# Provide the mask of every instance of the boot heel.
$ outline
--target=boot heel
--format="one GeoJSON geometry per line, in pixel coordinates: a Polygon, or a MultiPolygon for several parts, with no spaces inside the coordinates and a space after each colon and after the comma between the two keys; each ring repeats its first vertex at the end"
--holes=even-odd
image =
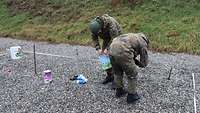
{"type": "Polygon", "coordinates": [[[117,88],[116,91],[116,98],[119,98],[123,96],[127,93],[123,88],[117,88]]]}
{"type": "Polygon", "coordinates": [[[139,96],[136,92],[135,94],[128,94],[127,97],[127,103],[129,104],[134,103],[141,98],[139,96]]]}

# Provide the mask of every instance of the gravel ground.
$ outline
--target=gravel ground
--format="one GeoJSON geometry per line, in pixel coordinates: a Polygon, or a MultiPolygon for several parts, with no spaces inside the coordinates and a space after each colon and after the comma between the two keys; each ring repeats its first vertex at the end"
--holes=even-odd
{"type": "MultiPolygon", "coordinates": [[[[71,57],[72,58],[57,57],[41,55],[37,55],[37,68],[38,76],[34,75],[33,54],[26,53],[22,59],[18,60],[11,60],[7,52],[9,47],[18,45],[22,46],[24,51],[32,51],[32,47],[35,42],[17,40],[6,38],[0,38],[0,113],[71,113],[116,113],[190,113],[194,112],[194,93],[192,79],[192,73],[195,73],[197,108],[197,112],[200,112],[200,76],[200,57],[186,54],[165,54],[149,52],[150,56],[150,64],[144,69],[139,69],[138,82],[138,92],[141,98],[136,104],[126,104],[126,97],[118,98],[120,99],[115,98],[115,91],[111,89],[111,84],[103,85],[99,82],[105,77],[105,73],[101,68],[94,48],[81,46],[73,46],[65,44],[50,44],[42,42],[36,42],[36,51],[38,52],[71,57]],[[69,80],[69,78],[80,73],[84,74],[89,79],[86,85],[81,86],[69,80]],[[53,71],[53,82],[51,83],[45,84],[42,77],[42,71],[48,69],[53,71]],[[171,66],[173,68],[171,76],[171,80],[167,80],[171,66]]],[[[124,79],[125,84],[127,85],[126,79],[124,79]]]]}

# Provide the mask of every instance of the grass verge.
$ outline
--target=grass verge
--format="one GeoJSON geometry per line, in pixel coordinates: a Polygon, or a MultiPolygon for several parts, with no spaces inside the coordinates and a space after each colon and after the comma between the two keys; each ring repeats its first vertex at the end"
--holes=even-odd
{"type": "Polygon", "coordinates": [[[134,7],[126,4],[122,4],[116,7],[112,7],[107,0],[98,1],[94,0],[86,1],[80,1],[74,0],[70,1],[62,0],[57,1],[53,0],[49,0],[49,3],[44,5],[42,9],[38,8],[30,11],[25,11],[14,13],[7,6],[4,0],[0,1],[0,35],[10,37],[23,39],[32,40],[46,41],[56,43],[67,43],[76,44],[91,45],[90,34],[88,28],[88,24],[93,17],[106,13],[111,15],[117,19],[122,26],[124,33],[133,32],[142,32],[146,33],[149,37],[151,41],[151,49],[156,51],[165,52],[184,52],[194,54],[200,54],[200,6],[198,0],[190,0],[192,1],[184,0],[170,0],[166,1],[156,0],[144,0],[143,4],[136,5],[134,7]],[[40,15],[32,13],[34,11],[42,11],[46,13],[40,15]]]}

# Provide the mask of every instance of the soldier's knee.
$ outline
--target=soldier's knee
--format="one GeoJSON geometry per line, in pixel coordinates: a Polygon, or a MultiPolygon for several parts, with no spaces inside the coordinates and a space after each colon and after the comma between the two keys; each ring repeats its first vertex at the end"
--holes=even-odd
{"type": "Polygon", "coordinates": [[[133,71],[135,72],[132,72],[132,74],[127,75],[128,79],[137,79],[138,72],[137,71],[133,71]]]}
{"type": "Polygon", "coordinates": [[[137,77],[135,76],[128,76],[128,79],[133,80],[137,80],[137,77]]]}

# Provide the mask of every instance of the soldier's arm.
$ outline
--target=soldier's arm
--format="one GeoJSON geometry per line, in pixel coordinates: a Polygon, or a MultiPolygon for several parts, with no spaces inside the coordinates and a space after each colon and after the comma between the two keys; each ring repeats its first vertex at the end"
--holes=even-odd
{"type": "Polygon", "coordinates": [[[141,61],[139,61],[135,58],[134,57],[135,64],[140,67],[143,65],[139,62],[141,61]]]}
{"type": "Polygon", "coordinates": [[[108,24],[107,28],[109,32],[109,37],[104,38],[102,47],[103,51],[104,49],[108,49],[112,41],[112,39],[113,39],[118,36],[120,35],[121,31],[121,29],[118,29],[109,24],[108,24]]]}
{"type": "Polygon", "coordinates": [[[103,28],[108,30],[109,32],[109,37],[105,37],[104,39],[106,40],[103,41],[102,50],[109,49],[109,47],[112,41],[112,39],[120,35],[121,33],[121,28],[119,24],[114,18],[109,16],[110,15],[105,14],[100,18],[102,18],[104,25],[104,27],[103,28]]]}
{"type": "Polygon", "coordinates": [[[145,47],[144,49],[143,47],[140,51],[140,61],[138,60],[134,57],[135,64],[140,67],[143,68],[147,66],[148,62],[148,57],[147,48],[145,47]]]}
{"type": "Polygon", "coordinates": [[[99,38],[98,40],[98,35],[94,34],[92,34],[92,40],[94,45],[97,51],[98,50],[100,49],[99,38]]]}
{"type": "Polygon", "coordinates": [[[141,49],[140,52],[140,67],[144,68],[145,67],[148,65],[148,56],[147,47],[145,47],[141,49]]]}
{"type": "Polygon", "coordinates": [[[109,49],[109,47],[111,43],[111,38],[105,38],[103,41],[102,50],[109,49]]]}
{"type": "Polygon", "coordinates": [[[111,44],[111,37],[109,31],[109,26],[105,26],[107,27],[104,29],[106,32],[104,35],[102,47],[103,52],[105,49],[108,49],[110,44],[111,44]]]}

